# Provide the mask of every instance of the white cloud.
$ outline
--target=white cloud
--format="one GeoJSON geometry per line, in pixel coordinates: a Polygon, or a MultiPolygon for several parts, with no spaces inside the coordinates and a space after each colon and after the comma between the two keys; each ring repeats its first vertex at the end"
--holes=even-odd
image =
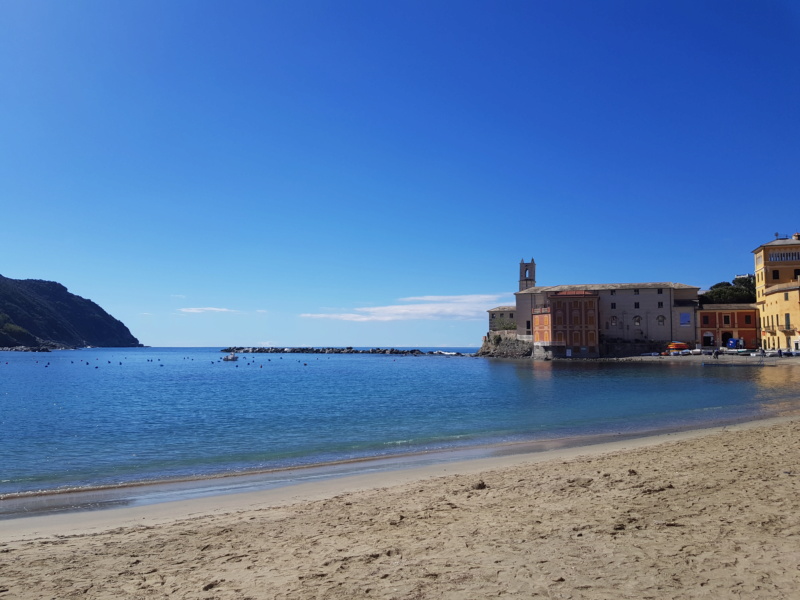
{"type": "Polygon", "coordinates": [[[301,314],[303,318],[328,319],[362,322],[369,321],[432,320],[470,320],[485,319],[487,310],[498,305],[501,299],[508,298],[509,294],[485,294],[481,295],[443,296],[424,296],[401,298],[399,302],[408,302],[409,304],[356,308],[352,312],[301,314]]]}
{"type": "Polygon", "coordinates": [[[181,312],[186,313],[190,313],[194,314],[211,312],[224,313],[234,313],[238,311],[232,309],[211,307],[204,307],[202,308],[183,308],[177,309],[181,312]]]}

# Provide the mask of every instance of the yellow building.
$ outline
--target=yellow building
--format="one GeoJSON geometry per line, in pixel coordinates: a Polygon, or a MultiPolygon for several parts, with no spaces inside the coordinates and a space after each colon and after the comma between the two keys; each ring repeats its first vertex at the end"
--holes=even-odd
{"type": "Polygon", "coordinates": [[[760,314],[762,346],[767,349],[781,349],[800,350],[800,233],[796,233],[790,238],[779,238],[760,246],[754,250],[756,299],[760,314]]]}

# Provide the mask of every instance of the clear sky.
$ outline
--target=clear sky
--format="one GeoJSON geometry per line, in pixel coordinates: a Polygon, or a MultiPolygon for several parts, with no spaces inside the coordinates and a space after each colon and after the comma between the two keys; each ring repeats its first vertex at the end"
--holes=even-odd
{"type": "Polygon", "coordinates": [[[762,243],[800,228],[800,5],[792,1],[552,1],[196,0],[1,0],[0,5],[0,275],[57,281],[121,319],[145,345],[478,346],[486,329],[486,309],[513,301],[520,259],[536,258],[538,285],[620,282],[673,281],[704,287],[753,271],[751,251],[762,243]]]}

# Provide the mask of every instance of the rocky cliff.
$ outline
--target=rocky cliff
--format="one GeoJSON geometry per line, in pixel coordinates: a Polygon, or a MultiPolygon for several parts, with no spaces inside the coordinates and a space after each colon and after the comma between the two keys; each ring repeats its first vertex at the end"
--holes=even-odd
{"type": "Polygon", "coordinates": [[[93,346],[104,347],[132,347],[141,345],[124,324],[110,315],[93,302],[71,293],[60,283],[38,280],[16,280],[0,276],[0,347],[13,347],[32,346],[57,348],[93,346]]]}
{"type": "Polygon", "coordinates": [[[491,332],[486,337],[481,347],[476,355],[480,356],[502,358],[523,358],[532,356],[533,347],[532,343],[523,341],[517,340],[515,331],[491,332]]]}

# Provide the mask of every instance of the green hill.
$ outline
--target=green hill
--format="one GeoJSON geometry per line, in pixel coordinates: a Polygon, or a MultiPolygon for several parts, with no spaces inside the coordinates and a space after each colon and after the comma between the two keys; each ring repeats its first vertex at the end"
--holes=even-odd
{"type": "Polygon", "coordinates": [[[16,280],[0,276],[0,347],[37,346],[62,347],[133,347],[141,345],[124,324],[110,315],[93,302],[71,293],[60,283],[38,280],[16,280]]]}

